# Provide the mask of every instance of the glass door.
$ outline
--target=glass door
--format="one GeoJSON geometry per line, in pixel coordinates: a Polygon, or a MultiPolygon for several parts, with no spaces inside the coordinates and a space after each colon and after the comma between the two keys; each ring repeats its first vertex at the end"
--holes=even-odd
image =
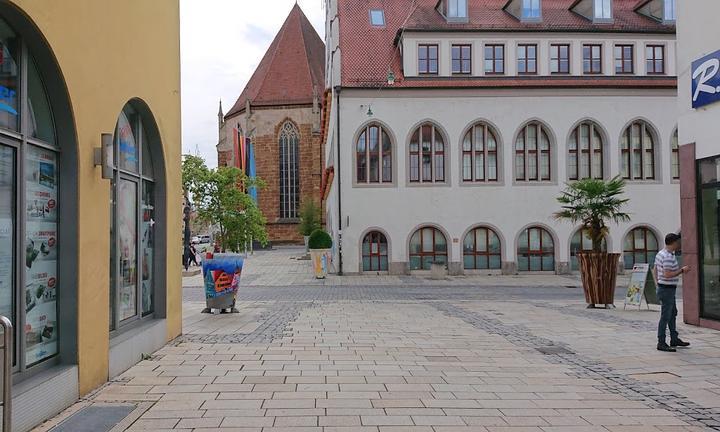
{"type": "Polygon", "coordinates": [[[700,227],[702,238],[701,270],[702,274],[701,295],[701,315],[708,318],[720,319],[720,237],[719,233],[720,227],[720,187],[715,187],[703,187],[701,191],[701,223],[700,227]]]}
{"type": "Polygon", "coordinates": [[[0,314],[10,319],[13,324],[17,327],[15,300],[16,270],[15,254],[16,246],[16,202],[17,198],[16,191],[16,152],[14,148],[0,144],[0,314]]]}

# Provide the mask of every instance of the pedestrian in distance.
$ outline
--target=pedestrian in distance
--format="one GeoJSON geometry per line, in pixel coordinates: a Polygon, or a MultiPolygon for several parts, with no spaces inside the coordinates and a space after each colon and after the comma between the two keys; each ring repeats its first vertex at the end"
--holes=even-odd
{"type": "Polygon", "coordinates": [[[686,347],[691,344],[683,341],[679,338],[676,326],[677,309],[676,302],[676,291],[680,276],[690,270],[689,266],[679,267],[675,254],[680,249],[681,234],[671,233],[665,236],[665,248],[658,253],[655,258],[654,275],[657,282],[657,296],[661,306],[661,310],[658,328],[658,339],[657,350],[667,352],[676,352],[676,347],[686,347]],[[670,333],[670,345],[666,341],[666,328],[670,333]]]}
{"type": "Polygon", "coordinates": [[[189,262],[190,260],[194,266],[199,266],[197,259],[197,251],[194,245],[191,244],[189,247],[190,254],[189,258],[189,262]]]}

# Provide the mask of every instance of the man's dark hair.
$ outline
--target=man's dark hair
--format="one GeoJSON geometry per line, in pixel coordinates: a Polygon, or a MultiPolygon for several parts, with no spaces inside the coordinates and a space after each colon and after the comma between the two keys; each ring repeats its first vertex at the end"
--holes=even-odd
{"type": "Polygon", "coordinates": [[[665,245],[670,245],[680,240],[682,236],[678,233],[670,233],[665,236],[665,245]]]}

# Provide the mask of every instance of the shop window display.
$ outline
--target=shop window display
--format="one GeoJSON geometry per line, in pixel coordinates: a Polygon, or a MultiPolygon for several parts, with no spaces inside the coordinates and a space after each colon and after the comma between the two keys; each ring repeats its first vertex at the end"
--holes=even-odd
{"type": "Polygon", "coordinates": [[[0,314],[10,318],[14,326],[16,348],[13,357],[15,372],[22,372],[57,356],[59,351],[58,298],[62,294],[58,271],[62,259],[60,251],[62,246],[58,240],[60,199],[59,166],[54,120],[42,75],[24,42],[4,20],[0,19],[0,246],[0,314]]]}
{"type": "Polygon", "coordinates": [[[111,243],[110,330],[114,331],[146,317],[153,317],[155,298],[154,292],[155,200],[155,186],[153,180],[153,163],[150,152],[150,145],[141,114],[128,103],[119,116],[114,137],[115,157],[118,162],[112,182],[113,194],[111,205],[111,243]]]}

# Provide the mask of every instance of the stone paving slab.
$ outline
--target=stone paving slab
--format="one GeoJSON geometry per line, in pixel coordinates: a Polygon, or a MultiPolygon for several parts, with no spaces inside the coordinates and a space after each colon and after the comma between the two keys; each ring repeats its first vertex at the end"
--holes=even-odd
{"type": "Polygon", "coordinates": [[[633,309],[585,310],[581,290],[555,278],[542,282],[526,276],[516,285],[492,286],[486,281],[473,285],[466,282],[416,283],[414,279],[364,285],[322,283],[286,286],[262,272],[275,271],[272,262],[284,259],[281,254],[267,257],[269,264],[255,278],[269,285],[242,287],[238,302],[239,314],[209,315],[200,313],[205,304],[197,299],[193,280],[185,279],[184,334],[83,401],[84,406],[90,403],[135,403],[149,406],[125,431],[356,432],[430,432],[551,431],[654,432],[720,430],[720,333],[680,324],[680,332],[693,346],[674,354],[657,352],[654,348],[657,307],[650,311],[633,309]]]}

